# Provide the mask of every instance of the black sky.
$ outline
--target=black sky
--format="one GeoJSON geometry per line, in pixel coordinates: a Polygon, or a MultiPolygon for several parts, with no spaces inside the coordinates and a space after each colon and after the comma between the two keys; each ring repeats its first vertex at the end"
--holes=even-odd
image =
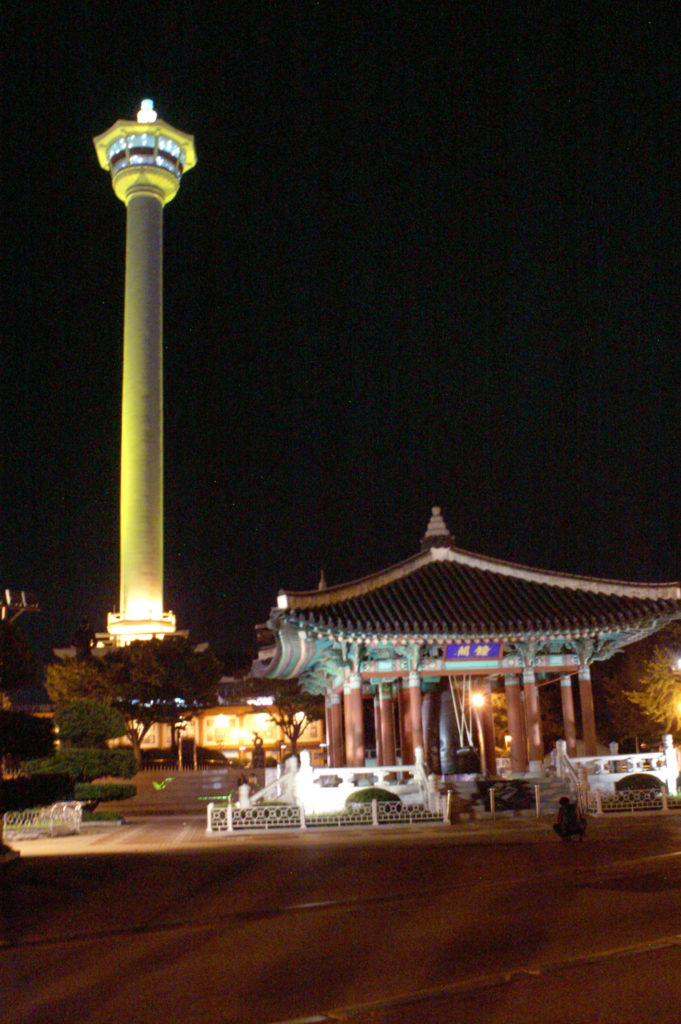
{"type": "Polygon", "coordinates": [[[677,4],[309,2],[148,3],[6,2],[2,6],[1,160],[3,425],[0,584],[38,590],[43,609],[24,630],[43,653],[68,640],[84,613],[99,630],[118,599],[118,495],[125,213],[98,165],[91,139],[121,117],[133,118],[143,96],[153,97],[161,117],[195,136],[199,160],[165,214],[166,600],[182,627],[219,648],[248,646],[280,589],[315,587],[322,568],[330,584],[363,575],[416,552],[433,504],[440,504],[459,545],[482,553],[567,572],[640,580],[680,579],[681,216],[681,16],[677,4]]]}

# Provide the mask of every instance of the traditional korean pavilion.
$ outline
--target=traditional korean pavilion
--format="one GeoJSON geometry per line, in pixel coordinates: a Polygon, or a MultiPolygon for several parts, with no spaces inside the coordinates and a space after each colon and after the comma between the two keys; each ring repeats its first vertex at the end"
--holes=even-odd
{"type": "Polygon", "coordinates": [[[681,583],[641,584],[583,577],[536,569],[465,551],[456,546],[438,507],[434,507],[419,553],[378,573],[341,585],[302,592],[281,591],[268,623],[271,641],[252,669],[261,678],[300,678],[308,690],[326,694],[327,757],[331,766],[364,766],[367,703],[373,701],[377,764],[395,764],[398,742],[403,765],[413,762],[417,746],[423,748],[430,771],[456,771],[456,751],[478,737],[485,770],[496,771],[491,693],[505,690],[512,772],[539,772],[544,756],[538,689],[547,680],[559,681],[567,754],[576,755],[577,743],[573,680],[577,680],[585,755],[597,754],[591,671],[593,661],[603,660],[681,616],[681,583]]]}

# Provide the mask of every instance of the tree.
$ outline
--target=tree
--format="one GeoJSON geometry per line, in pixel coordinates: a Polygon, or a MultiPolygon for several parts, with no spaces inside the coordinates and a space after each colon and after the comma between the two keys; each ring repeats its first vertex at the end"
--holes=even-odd
{"type": "Polygon", "coordinates": [[[57,662],[47,666],[45,685],[50,700],[57,706],[81,699],[90,699],[110,703],[113,697],[111,675],[102,659],[75,657],[62,662],[57,662]]]}
{"type": "Polygon", "coordinates": [[[141,743],[151,726],[157,722],[170,725],[173,749],[177,747],[178,735],[184,724],[198,711],[210,706],[216,702],[217,685],[222,673],[221,665],[206,645],[193,646],[185,637],[177,638],[134,642],[127,647],[116,649],[106,656],[106,664],[112,675],[112,697],[114,706],[120,710],[126,722],[126,732],[131,741],[138,764],[141,760],[141,743]]]}
{"type": "Polygon", "coordinates": [[[118,710],[98,701],[81,699],[56,709],[55,718],[61,743],[66,747],[104,749],[108,740],[117,738],[125,734],[126,728],[123,717],[118,710]]]}
{"type": "Polygon", "coordinates": [[[648,721],[660,732],[673,734],[677,741],[681,735],[681,674],[676,668],[681,649],[681,629],[677,626],[668,628],[645,665],[639,687],[626,691],[626,696],[630,702],[643,711],[648,721]]]}
{"type": "Polygon", "coordinates": [[[681,627],[674,623],[657,633],[629,646],[605,663],[595,663],[593,667],[594,680],[600,699],[595,707],[600,731],[624,744],[629,741],[637,751],[641,743],[651,745],[658,743],[664,727],[665,714],[661,719],[658,712],[667,703],[674,700],[674,674],[672,670],[681,652],[681,627]],[[666,697],[662,694],[665,687],[668,691],[666,697]],[[660,687],[666,677],[666,686],[660,687]]]}
{"type": "Polygon", "coordinates": [[[23,687],[33,687],[41,682],[42,666],[18,628],[8,620],[0,620],[0,707],[9,707],[12,693],[23,687]]]}
{"type": "Polygon", "coordinates": [[[125,724],[125,732],[131,743],[137,764],[141,764],[141,744],[149,730],[156,722],[170,725],[173,747],[184,723],[198,711],[215,703],[218,683],[222,673],[221,665],[206,645],[193,646],[185,637],[175,637],[162,640],[137,641],[125,647],[112,649],[99,657],[75,658],[48,666],[46,685],[50,698],[56,702],[65,702],[80,698],[94,698],[110,705],[122,714],[125,724]]]}
{"type": "Polygon", "coordinates": [[[246,687],[249,693],[260,696],[270,696],[273,700],[269,714],[270,720],[281,729],[291,745],[292,755],[297,756],[298,741],[310,725],[324,717],[324,697],[320,694],[314,694],[307,692],[301,680],[246,680],[246,687]]]}
{"type": "Polygon", "coordinates": [[[13,765],[27,758],[48,756],[54,750],[54,736],[52,723],[49,719],[39,718],[22,712],[0,711],[0,780],[4,777],[9,761],[13,765]]]}
{"type": "MultiPolygon", "coordinates": [[[[21,766],[29,775],[54,773],[67,775],[78,784],[89,783],[106,776],[130,778],[136,773],[137,768],[132,750],[121,747],[110,749],[106,741],[125,735],[125,723],[121,714],[116,709],[97,701],[89,700],[80,700],[56,709],[55,719],[59,732],[61,746],[51,758],[28,761],[21,766]]],[[[109,783],[97,786],[97,796],[93,798],[90,790],[86,796],[76,788],[76,799],[83,798],[91,802],[91,807],[101,800],[120,798],[121,785],[109,783]]],[[[126,795],[134,796],[134,787],[130,787],[126,795]]]]}

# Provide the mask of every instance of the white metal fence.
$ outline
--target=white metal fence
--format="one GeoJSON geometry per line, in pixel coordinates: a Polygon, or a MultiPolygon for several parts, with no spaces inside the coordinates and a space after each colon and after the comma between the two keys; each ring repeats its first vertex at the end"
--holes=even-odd
{"type": "Polygon", "coordinates": [[[239,808],[230,803],[209,803],[207,809],[207,833],[231,833],[242,830],[303,829],[319,827],[338,828],[353,826],[378,826],[388,824],[412,824],[418,822],[440,822],[446,819],[444,811],[434,812],[423,806],[403,805],[398,802],[378,801],[374,800],[369,803],[358,803],[339,812],[329,813],[306,814],[303,807],[287,804],[257,804],[247,808],[239,808]]]}
{"type": "Polygon", "coordinates": [[[6,838],[15,839],[75,834],[79,832],[82,818],[82,807],[79,801],[57,802],[49,806],[18,811],[6,812],[4,816],[4,833],[6,838]]]}

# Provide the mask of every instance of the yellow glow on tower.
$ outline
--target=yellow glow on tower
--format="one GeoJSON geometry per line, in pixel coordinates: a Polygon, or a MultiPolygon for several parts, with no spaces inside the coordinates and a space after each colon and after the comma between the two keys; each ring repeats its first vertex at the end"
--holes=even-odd
{"type": "Polygon", "coordinates": [[[176,196],[183,173],[197,164],[193,137],[158,119],[152,100],[143,100],[136,121],[120,120],[93,140],[100,166],[110,172],[114,192],[127,207],[121,462],[120,530],[120,612],[109,614],[108,629],[116,644],[126,644],[135,639],[147,639],[176,631],[174,613],[163,610],[163,390],[162,367],[162,286],[163,207],[176,196]]]}

